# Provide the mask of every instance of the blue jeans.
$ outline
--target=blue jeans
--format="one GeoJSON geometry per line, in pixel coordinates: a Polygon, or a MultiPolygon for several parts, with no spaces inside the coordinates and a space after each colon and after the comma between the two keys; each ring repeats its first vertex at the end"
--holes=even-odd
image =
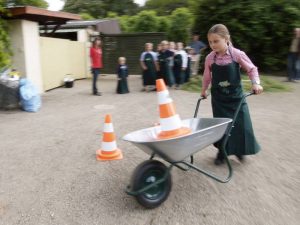
{"type": "Polygon", "coordinates": [[[93,94],[94,94],[98,93],[97,86],[97,80],[100,73],[100,68],[92,68],[92,70],[91,70],[93,75],[93,79],[92,88],[93,94]]]}
{"type": "Polygon", "coordinates": [[[297,60],[300,60],[300,58],[298,54],[299,53],[292,53],[292,52],[288,54],[288,78],[291,82],[291,80],[300,79],[300,72],[299,68],[296,67],[297,60]]]}

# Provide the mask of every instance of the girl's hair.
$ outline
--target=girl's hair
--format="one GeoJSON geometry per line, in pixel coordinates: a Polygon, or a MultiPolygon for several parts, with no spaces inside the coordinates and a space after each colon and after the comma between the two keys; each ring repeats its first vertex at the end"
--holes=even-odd
{"type": "MultiPolygon", "coordinates": [[[[101,39],[97,37],[97,38],[94,39],[92,43],[92,46],[95,47],[96,47],[97,40],[98,41],[102,42],[101,41],[101,39]]],[[[101,42],[100,45],[99,47],[101,47],[101,42]]]]}
{"type": "Polygon", "coordinates": [[[217,34],[223,38],[226,38],[224,39],[228,40],[228,44],[231,45],[232,45],[232,44],[229,31],[227,27],[225,25],[221,24],[216,24],[210,28],[208,32],[208,36],[210,34],[217,34]]]}
{"type": "Polygon", "coordinates": [[[126,62],[126,58],[124,57],[119,57],[118,60],[119,63],[122,61],[126,62]]]}

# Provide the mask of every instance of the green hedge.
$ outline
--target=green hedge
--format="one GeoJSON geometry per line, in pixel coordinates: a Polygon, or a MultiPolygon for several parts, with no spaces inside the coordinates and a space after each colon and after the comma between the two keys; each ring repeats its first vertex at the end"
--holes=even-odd
{"type": "Polygon", "coordinates": [[[195,24],[193,30],[199,32],[203,40],[207,40],[206,36],[208,31],[211,26],[218,23],[222,23],[226,25],[230,31],[234,46],[246,52],[260,70],[270,71],[275,70],[285,69],[286,65],[286,60],[292,36],[292,32],[295,27],[300,26],[300,0],[271,0],[267,1],[255,0],[243,0],[239,1],[233,0],[201,0],[195,13],[195,24]]]}

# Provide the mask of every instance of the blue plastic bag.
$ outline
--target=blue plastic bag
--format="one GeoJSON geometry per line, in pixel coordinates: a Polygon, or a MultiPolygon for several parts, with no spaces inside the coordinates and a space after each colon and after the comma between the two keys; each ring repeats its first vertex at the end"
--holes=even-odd
{"type": "Polygon", "coordinates": [[[41,99],[39,94],[36,88],[29,80],[25,79],[21,79],[20,82],[20,95],[21,105],[23,109],[24,110],[28,112],[36,112],[40,109],[41,105],[41,99]]]}

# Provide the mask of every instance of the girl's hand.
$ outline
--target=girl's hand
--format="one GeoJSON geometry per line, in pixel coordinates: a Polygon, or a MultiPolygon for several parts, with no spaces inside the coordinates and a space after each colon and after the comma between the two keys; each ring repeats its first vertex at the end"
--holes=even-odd
{"type": "Polygon", "coordinates": [[[252,91],[256,94],[261,94],[263,91],[263,87],[261,85],[257,84],[253,84],[252,87],[252,91]]]}
{"type": "Polygon", "coordinates": [[[143,70],[147,70],[148,69],[145,65],[143,68],[143,70]]]}
{"type": "Polygon", "coordinates": [[[202,90],[201,93],[201,97],[206,98],[207,98],[208,94],[207,96],[206,90],[202,90]]]}

